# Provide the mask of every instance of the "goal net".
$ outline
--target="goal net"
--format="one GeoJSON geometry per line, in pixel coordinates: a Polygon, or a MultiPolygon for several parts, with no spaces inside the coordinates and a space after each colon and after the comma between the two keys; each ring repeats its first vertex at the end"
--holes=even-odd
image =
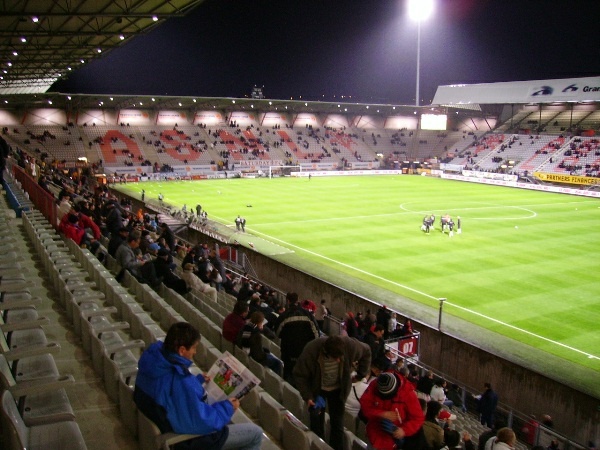
{"type": "Polygon", "coordinates": [[[279,177],[290,176],[292,172],[301,172],[302,170],[301,166],[296,165],[294,166],[269,166],[269,170],[268,175],[269,178],[279,177]]]}

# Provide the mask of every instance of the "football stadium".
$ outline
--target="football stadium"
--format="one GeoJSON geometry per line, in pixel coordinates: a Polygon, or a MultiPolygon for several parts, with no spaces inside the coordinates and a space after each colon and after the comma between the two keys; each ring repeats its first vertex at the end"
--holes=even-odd
{"type": "Polygon", "coordinates": [[[424,450],[502,443],[514,449],[591,450],[600,439],[600,301],[598,296],[600,201],[600,76],[438,85],[431,101],[420,105],[418,68],[415,104],[267,98],[258,86],[246,97],[63,93],[50,89],[60,77],[68,77],[74,53],[81,64],[105,57],[99,49],[114,49],[172,19],[189,15],[203,1],[139,2],[134,9],[115,9],[121,2],[77,3],[79,7],[64,13],[57,1],[47,10],[33,3],[0,9],[5,41],[0,47],[8,64],[0,81],[3,249],[0,253],[2,448],[85,449],[255,448],[284,450],[418,448],[424,450]],[[431,444],[426,428],[436,425],[444,440],[431,444]]]}

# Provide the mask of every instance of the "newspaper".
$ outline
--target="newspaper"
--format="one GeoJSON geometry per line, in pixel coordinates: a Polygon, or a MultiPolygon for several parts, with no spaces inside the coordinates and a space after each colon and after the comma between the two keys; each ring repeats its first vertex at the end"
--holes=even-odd
{"type": "Polygon", "coordinates": [[[221,355],[208,372],[209,382],[205,385],[205,389],[208,395],[208,404],[234,397],[240,399],[249,392],[256,386],[260,384],[260,379],[258,378],[237,359],[227,351],[221,355]]]}

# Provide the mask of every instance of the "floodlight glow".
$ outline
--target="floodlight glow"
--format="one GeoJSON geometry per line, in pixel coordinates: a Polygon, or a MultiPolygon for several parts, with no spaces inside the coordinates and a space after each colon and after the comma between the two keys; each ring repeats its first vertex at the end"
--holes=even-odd
{"type": "Polygon", "coordinates": [[[419,22],[425,20],[432,14],[434,7],[433,0],[408,0],[408,9],[409,17],[413,20],[419,22]]]}

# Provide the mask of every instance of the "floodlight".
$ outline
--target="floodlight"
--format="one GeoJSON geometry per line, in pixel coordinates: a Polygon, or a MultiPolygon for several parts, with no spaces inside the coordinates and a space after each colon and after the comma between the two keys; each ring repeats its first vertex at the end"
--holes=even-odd
{"type": "Polygon", "coordinates": [[[434,8],[434,4],[433,0],[408,0],[408,9],[409,17],[413,20],[419,22],[427,19],[432,13],[434,8]]]}

